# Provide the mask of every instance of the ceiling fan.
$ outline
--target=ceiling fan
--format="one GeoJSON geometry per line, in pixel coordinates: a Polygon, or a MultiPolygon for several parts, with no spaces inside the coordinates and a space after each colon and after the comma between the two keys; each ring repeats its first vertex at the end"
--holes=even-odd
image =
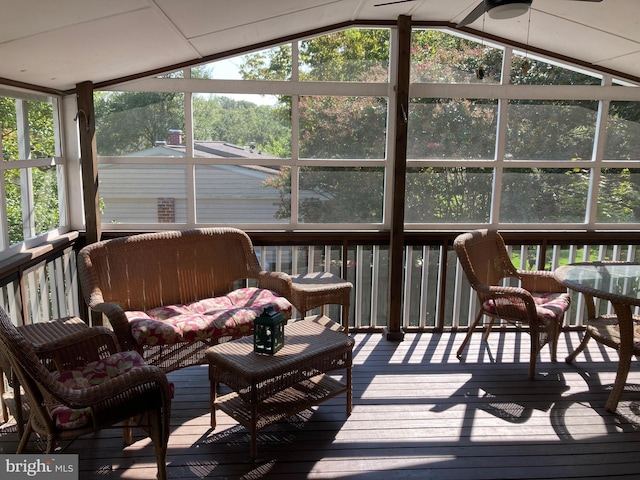
{"type": "Polygon", "coordinates": [[[415,0],[394,0],[396,1],[391,1],[383,3],[375,4],[374,3],[374,7],[376,7],[388,5],[403,3],[414,1],[417,1],[415,0]]]}
{"type": "MultiPolygon", "coordinates": [[[[484,13],[488,13],[491,18],[500,19],[514,18],[527,12],[532,3],[532,0],[483,0],[480,4],[463,19],[456,27],[466,26],[481,17],[484,13]]],[[[603,0],[572,0],[572,1],[599,2],[603,0]]]]}
{"type": "MultiPolygon", "coordinates": [[[[466,26],[481,17],[484,13],[488,13],[491,18],[498,19],[502,19],[513,18],[526,13],[531,5],[533,0],[484,0],[460,22],[455,26],[459,27],[466,26]]],[[[376,7],[409,2],[417,0],[395,0],[387,2],[373,5],[376,7]]],[[[603,0],[572,0],[572,1],[599,2],[603,0]]]]}

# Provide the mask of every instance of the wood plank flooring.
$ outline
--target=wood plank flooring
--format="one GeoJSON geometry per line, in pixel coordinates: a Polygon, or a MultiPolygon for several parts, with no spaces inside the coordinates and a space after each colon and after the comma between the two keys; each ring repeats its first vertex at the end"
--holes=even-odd
{"type": "MultiPolygon", "coordinates": [[[[480,480],[491,479],[597,479],[640,478],[640,368],[632,368],[627,389],[615,415],[605,412],[604,405],[615,376],[617,354],[593,341],[573,365],[564,364],[564,358],[579,342],[583,334],[575,332],[562,333],[558,351],[560,362],[550,363],[547,347],[541,355],[535,381],[527,378],[529,339],[525,333],[494,331],[485,345],[481,333],[473,336],[463,361],[455,358],[455,350],[462,340],[463,334],[407,334],[403,343],[385,341],[381,334],[355,333],[353,413],[346,417],[344,397],[338,397],[260,432],[258,440],[258,460],[249,460],[249,433],[221,411],[218,415],[218,427],[210,429],[207,367],[193,367],[169,374],[176,387],[167,464],[170,479],[226,478],[231,479],[398,479],[480,480]]],[[[65,453],[80,454],[80,479],[132,479],[155,478],[156,468],[151,443],[136,430],[136,442],[123,450],[121,430],[113,429],[79,439],[66,448],[65,453]]],[[[0,426],[0,453],[13,453],[18,442],[12,421],[0,426]]],[[[28,453],[36,453],[39,445],[32,440],[28,453]]]]}

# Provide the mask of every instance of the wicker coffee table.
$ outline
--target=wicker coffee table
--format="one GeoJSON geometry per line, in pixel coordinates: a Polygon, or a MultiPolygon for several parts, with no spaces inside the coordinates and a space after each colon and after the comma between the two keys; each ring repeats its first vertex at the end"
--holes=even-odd
{"type": "Polygon", "coordinates": [[[255,458],[257,454],[257,431],[337,395],[346,394],[346,414],[350,415],[352,406],[352,391],[351,378],[353,338],[330,327],[336,324],[324,316],[312,316],[285,325],[285,346],[273,356],[253,353],[253,337],[246,337],[214,346],[207,351],[211,389],[211,426],[216,427],[215,411],[219,408],[251,431],[250,457],[255,458]],[[325,374],[331,371],[346,369],[346,380],[344,384],[325,374]],[[232,389],[231,393],[217,397],[216,390],[218,383],[224,383],[232,389]]]}

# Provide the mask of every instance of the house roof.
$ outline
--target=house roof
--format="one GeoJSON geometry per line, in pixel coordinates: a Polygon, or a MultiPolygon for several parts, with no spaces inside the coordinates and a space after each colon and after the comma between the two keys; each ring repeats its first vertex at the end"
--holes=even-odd
{"type": "MultiPolygon", "coordinates": [[[[91,1],[83,0],[22,0],[3,7],[0,17],[0,83],[22,86],[34,86],[70,93],[79,82],[90,81],[97,85],[229,53],[251,46],[257,47],[302,34],[309,35],[325,27],[339,27],[352,22],[393,22],[401,15],[411,16],[413,22],[432,22],[453,27],[475,8],[481,0],[415,0],[381,6],[375,5],[389,0],[137,0],[91,1]]],[[[581,64],[619,72],[633,79],[640,79],[640,2],[636,0],[604,0],[599,3],[581,0],[534,0],[529,14],[506,20],[494,20],[485,15],[468,26],[469,31],[480,32],[577,60],[581,64]]]]}
{"type": "MultiPolygon", "coordinates": [[[[239,146],[228,142],[220,141],[206,141],[196,140],[194,143],[194,156],[201,158],[243,158],[260,160],[269,159],[277,159],[277,156],[260,151],[250,146],[239,146]]],[[[186,148],[184,144],[176,145],[167,144],[166,142],[158,142],[154,147],[147,149],[127,154],[127,156],[140,157],[184,157],[186,148]]]]}

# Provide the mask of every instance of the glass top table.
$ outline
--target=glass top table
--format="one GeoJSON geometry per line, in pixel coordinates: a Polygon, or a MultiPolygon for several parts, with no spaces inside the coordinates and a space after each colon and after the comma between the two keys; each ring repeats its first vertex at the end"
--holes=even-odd
{"type": "Polygon", "coordinates": [[[640,263],[622,262],[585,262],[561,266],[554,271],[555,278],[561,283],[571,289],[583,293],[587,300],[588,312],[587,329],[584,340],[576,350],[567,357],[567,363],[571,362],[579,352],[583,350],[590,338],[617,350],[619,354],[619,361],[615,381],[605,407],[607,411],[614,412],[621,397],[630,368],[632,356],[640,353],[640,326],[637,321],[640,317],[634,315],[634,310],[640,306],[640,263]],[[616,315],[597,315],[593,303],[593,297],[610,301],[616,315]]]}
{"type": "Polygon", "coordinates": [[[586,262],[560,266],[554,273],[556,279],[566,286],[574,290],[617,303],[640,306],[640,263],[614,262],[586,262]]]}

